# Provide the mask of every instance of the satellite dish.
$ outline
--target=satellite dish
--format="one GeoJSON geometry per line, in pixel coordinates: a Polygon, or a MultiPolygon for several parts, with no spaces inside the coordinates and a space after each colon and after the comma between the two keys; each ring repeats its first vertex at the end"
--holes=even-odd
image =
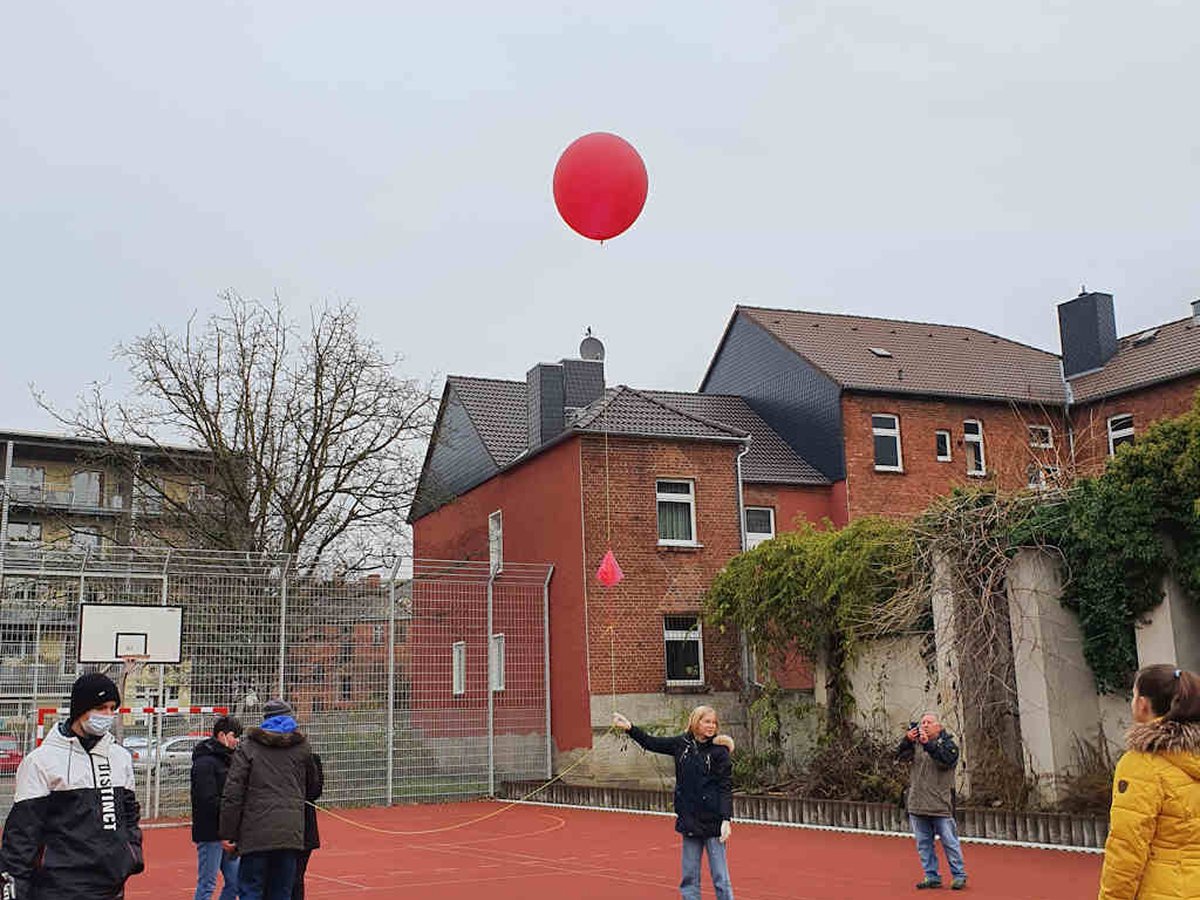
{"type": "Polygon", "coordinates": [[[579,350],[581,360],[602,361],[605,359],[605,349],[603,343],[592,335],[590,327],[588,328],[585,337],[581,343],[579,350]]]}

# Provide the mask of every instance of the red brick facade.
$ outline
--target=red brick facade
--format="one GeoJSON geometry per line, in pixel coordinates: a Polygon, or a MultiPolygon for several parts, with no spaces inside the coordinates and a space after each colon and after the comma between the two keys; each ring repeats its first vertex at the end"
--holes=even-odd
{"type": "Polygon", "coordinates": [[[1072,426],[1074,430],[1076,459],[1079,471],[1090,475],[1102,469],[1108,456],[1108,419],[1113,416],[1133,414],[1135,434],[1142,432],[1154,421],[1179,416],[1191,409],[1200,390],[1200,374],[1157,385],[1076,407],[1072,411],[1072,426]]]}
{"type": "Polygon", "coordinates": [[[1061,412],[1041,407],[1019,407],[1008,404],[846,393],[842,397],[843,427],[847,476],[848,512],[851,519],[866,515],[911,516],[925,509],[934,498],[949,493],[957,486],[978,483],[993,483],[1005,490],[1018,490],[1028,485],[1030,465],[1059,465],[1069,454],[1068,441],[1061,412]],[[876,471],[872,419],[873,414],[891,414],[899,418],[903,472],[876,471]],[[968,420],[979,421],[983,432],[986,476],[968,476],[963,423],[968,420]],[[1054,447],[1042,450],[1031,446],[1030,425],[1051,426],[1054,447]],[[950,431],[951,461],[937,460],[936,431],[950,431]]]}
{"type": "Polygon", "coordinates": [[[835,525],[844,525],[844,505],[837,502],[834,491],[828,486],[805,486],[758,484],[744,484],[744,502],[747,507],[768,507],[775,511],[775,528],[776,534],[795,529],[797,522],[804,521],[818,526],[826,519],[833,521],[835,525]]]}
{"type": "MultiPolygon", "coordinates": [[[[737,444],[729,444],[609,438],[607,445],[603,437],[582,437],[583,503],[584,507],[591,689],[594,694],[611,694],[614,688],[613,649],[616,657],[615,689],[618,694],[660,692],[667,689],[662,618],[669,614],[699,614],[702,596],[718,571],[741,550],[736,467],[737,444]],[[696,548],[658,546],[656,480],[662,478],[693,480],[695,487],[696,548]],[[592,576],[610,546],[625,572],[625,580],[613,588],[604,588],[592,576]]],[[[736,636],[705,627],[702,633],[705,688],[735,692],[740,687],[740,657],[736,636]]]]}

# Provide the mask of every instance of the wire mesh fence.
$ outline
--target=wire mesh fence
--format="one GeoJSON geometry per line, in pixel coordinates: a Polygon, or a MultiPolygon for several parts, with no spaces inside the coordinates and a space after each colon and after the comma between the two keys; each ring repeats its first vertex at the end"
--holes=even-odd
{"type": "Polygon", "coordinates": [[[123,686],[123,706],[182,709],[172,713],[123,716],[120,739],[135,755],[139,794],[148,817],[188,816],[191,749],[211,731],[213,715],[187,713],[189,707],[225,707],[246,725],[258,723],[267,699],[283,696],[293,705],[300,726],[322,758],[326,775],[323,803],[357,805],[466,799],[496,793],[498,782],[550,777],[547,602],[550,566],[507,563],[496,573],[483,561],[415,561],[388,574],[348,577],[318,565],[298,567],[292,558],[156,548],[109,548],[101,553],[12,542],[0,548],[0,747],[13,743],[18,754],[0,757],[0,815],[7,815],[13,780],[2,761],[28,752],[36,743],[38,709],[67,707],[71,683],[82,670],[104,669],[123,686]],[[180,663],[147,664],[126,675],[122,666],[80,666],[78,662],[80,604],[178,606],[183,610],[180,663]]]}

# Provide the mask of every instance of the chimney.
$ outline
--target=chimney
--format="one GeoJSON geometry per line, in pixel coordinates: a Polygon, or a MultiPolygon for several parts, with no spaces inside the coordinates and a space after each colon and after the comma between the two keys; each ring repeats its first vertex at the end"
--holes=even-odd
{"type": "Polygon", "coordinates": [[[1193,322],[1200,323],[1200,299],[1196,299],[1191,302],[1193,322]]]}
{"type": "Polygon", "coordinates": [[[1064,374],[1069,379],[1083,373],[1101,368],[1114,356],[1118,349],[1113,298],[1111,294],[1096,292],[1084,292],[1074,299],[1058,305],[1058,313],[1063,361],[1064,374]]]}
{"type": "Polygon", "coordinates": [[[538,364],[527,372],[527,404],[528,446],[531,451],[557,436],[564,429],[564,383],[562,366],[551,364],[538,364]]]}

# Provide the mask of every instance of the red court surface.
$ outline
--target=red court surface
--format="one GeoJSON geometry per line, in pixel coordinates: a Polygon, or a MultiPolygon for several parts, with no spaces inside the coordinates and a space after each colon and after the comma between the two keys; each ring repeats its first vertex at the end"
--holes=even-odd
{"type": "MultiPolygon", "coordinates": [[[[309,898],[414,898],[514,900],[573,900],[577,898],[619,898],[623,900],[667,900],[678,895],[679,840],[668,817],[522,805],[470,827],[429,835],[393,836],[367,832],[322,815],[322,848],[313,854],[307,885],[309,898]]],[[[912,889],[921,876],[912,840],[736,823],[728,854],[737,900],[866,900],[929,895],[912,889]]],[[[970,878],[964,897],[1034,900],[1090,900],[1096,896],[1101,858],[1092,854],[968,844],[963,849],[970,878]]],[[[187,827],[146,830],[147,873],[129,881],[126,900],[190,897],[194,886],[195,853],[187,827]]],[[[346,816],[373,827],[401,831],[434,829],[474,819],[498,808],[493,803],[344,810],[346,816]]],[[[704,898],[714,896],[705,871],[704,898]]]]}

